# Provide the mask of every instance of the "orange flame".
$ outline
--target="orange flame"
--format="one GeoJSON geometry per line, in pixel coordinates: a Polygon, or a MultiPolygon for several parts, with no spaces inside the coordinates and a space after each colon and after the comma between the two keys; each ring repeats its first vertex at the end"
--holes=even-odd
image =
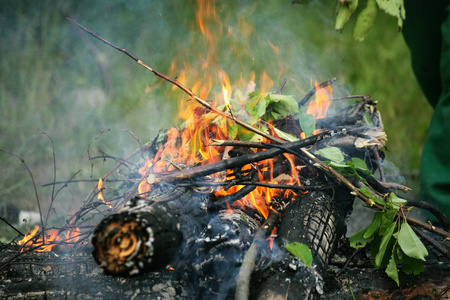
{"type": "MultiPolygon", "coordinates": [[[[192,87],[192,91],[202,99],[215,98],[215,104],[224,101],[229,113],[233,116],[230,100],[232,96],[232,86],[247,87],[247,93],[254,91],[257,81],[259,90],[263,93],[270,91],[274,87],[274,82],[267,72],[263,71],[257,80],[254,70],[245,75],[239,75],[232,84],[228,75],[220,67],[216,51],[219,40],[224,31],[230,38],[238,34],[247,39],[255,30],[254,26],[246,24],[245,18],[238,17],[239,23],[235,28],[223,25],[215,5],[215,1],[199,0],[195,20],[198,32],[202,35],[204,43],[202,48],[206,52],[200,51],[201,70],[188,66],[185,62],[173,61],[170,68],[170,73],[185,85],[192,87]],[[219,91],[213,89],[214,83],[218,78],[223,88],[219,91]],[[215,74],[208,73],[208,70],[217,70],[215,74]]],[[[175,128],[170,129],[167,134],[167,142],[159,148],[154,157],[146,161],[139,171],[142,179],[138,187],[139,194],[145,197],[152,188],[152,174],[187,168],[199,164],[204,164],[223,159],[223,155],[226,147],[216,146],[210,146],[212,139],[226,140],[237,135],[228,132],[230,120],[219,118],[201,106],[195,105],[194,101],[182,101],[180,106],[179,115],[185,122],[183,129],[175,128]]],[[[295,156],[289,155],[277,158],[287,166],[280,174],[275,174],[273,166],[275,161],[271,159],[242,167],[241,172],[248,172],[252,169],[258,171],[259,181],[273,184],[300,185],[300,181],[297,173],[299,161],[295,156]]],[[[234,207],[252,208],[267,218],[274,199],[282,198],[293,199],[298,195],[291,190],[270,188],[258,186],[254,191],[237,201],[228,204],[228,212],[234,207]]],[[[320,89],[316,83],[317,92],[314,100],[308,108],[308,113],[312,114],[317,118],[324,118],[329,105],[332,92],[329,87],[320,89]]],[[[244,186],[234,186],[226,190],[222,189],[214,190],[215,196],[225,196],[236,192],[244,186]]],[[[229,169],[226,174],[212,175],[218,181],[230,180],[236,175],[229,169]]],[[[280,53],[278,46],[267,40],[275,55],[280,53]]],[[[269,125],[270,134],[275,135],[273,128],[269,125]]],[[[233,39],[229,38],[231,44],[233,39]]]]}
{"type": "Polygon", "coordinates": [[[102,178],[100,178],[97,187],[99,192],[98,193],[98,199],[104,203],[109,209],[113,208],[113,205],[107,200],[106,199],[103,194],[103,190],[107,188],[105,187],[103,187],[103,182],[102,178]]]}
{"type": "Polygon", "coordinates": [[[319,85],[316,80],[314,87],[316,88],[315,96],[315,100],[311,102],[308,106],[307,112],[308,114],[312,114],[315,118],[316,119],[325,118],[329,107],[331,103],[332,93],[332,89],[330,85],[328,85],[325,87],[319,87],[319,85]]]}
{"type": "Polygon", "coordinates": [[[51,251],[58,241],[62,242],[63,241],[67,243],[73,243],[78,241],[81,233],[80,229],[78,227],[74,229],[68,231],[64,234],[66,238],[62,238],[59,234],[60,230],[53,230],[55,229],[48,230],[45,239],[41,236],[36,239],[35,237],[40,227],[36,225],[33,230],[29,233],[25,234],[24,238],[17,243],[22,246],[21,252],[22,251],[29,247],[34,247],[34,251],[40,252],[51,251]]]}

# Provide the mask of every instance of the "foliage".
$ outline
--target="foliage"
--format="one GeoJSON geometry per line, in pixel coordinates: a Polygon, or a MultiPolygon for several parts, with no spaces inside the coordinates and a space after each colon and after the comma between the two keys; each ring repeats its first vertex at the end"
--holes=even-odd
{"type": "MultiPolygon", "coordinates": [[[[397,26],[401,29],[405,15],[405,10],[403,0],[367,0],[366,6],[361,10],[356,18],[353,30],[353,36],[355,40],[363,41],[372,27],[378,13],[378,10],[381,10],[397,19],[397,26]]],[[[338,10],[335,23],[335,30],[342,30],[347,22],[348,22],[357,9],[360,3],[359,0],[338,0],[338,10]]]]}
{"type": "Polygon", "coordinates": [[[310,267],[312,266],[313,258],[310,249],[304,244],[296,242],[291,243],[287,244],[284,245],[286,249],[287,250],[293,255],[301,260],[306,266],[310,267]]]}

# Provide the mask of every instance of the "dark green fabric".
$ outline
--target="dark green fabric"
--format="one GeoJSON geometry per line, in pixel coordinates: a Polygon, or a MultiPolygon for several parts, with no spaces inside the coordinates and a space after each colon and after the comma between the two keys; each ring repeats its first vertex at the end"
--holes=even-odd
{"type": "Polygon", "coordinates": [[[420,200],[429,202],[438,206],[443,213],[450,217],[450,20],[448,16],[448,8],[450,8],[450,1],[437,0],[429,1],[405,0],[406,16],[405,25],[403,29],[404,38],[410,50],[413,70],[424,93],[430,103],[435,109],[422,155],[420,178],[421,182],[420,191],[420,200]]]}

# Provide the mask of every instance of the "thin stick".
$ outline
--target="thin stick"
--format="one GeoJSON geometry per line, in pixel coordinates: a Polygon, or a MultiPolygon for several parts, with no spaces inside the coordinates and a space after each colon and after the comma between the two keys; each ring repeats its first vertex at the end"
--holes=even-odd
{"type": "Polygon", "coordinates": [[[124,48],[119,47],[105,39],[73,20],[69,18],[66,18],[71,22],[92,36],[98,39],[106,44],[111,47],[123,53],[132,59],[137,63],[153,73],[157,76],[171,83],[176,86],[190,96],[190,98],[195,100],[205,107],[209,109],[215,113],[221,116],[229,119],[249,130],[276,143],[281,144],[285,142],[284,140],[277,138],[254,127],[238,119],[231,115],[226,114],[213,106],[208,102],[202,99],[195,94],[191,90],[175,79],[171,78],[164,74],[158,71],[152,67],[145,63],[129,52],[124,48]]]}
{"type": "Polygon", "coordinates": [[[5,218],[1,217],[0,216],[0,220],[4,221],[4,222],[19,234],[19,235],[23,236],[25,235],[21,232],[6,220],[5,218]]]}
{"type": "Polygon", "coordinates": [[[316,92],[318,90],[330,85],[336,81],[336,78],[332,78],[332,79],[326,81],[312,88],[306,95],[298,104],[298,107],[304,106],[309,100],[316,92]]]}
{"type": "Polygon", "coordinates": [[[450,251],[448,250],[442,245],[431,237],[414,226],[412,226],[413,231],[418,235],[429,243],[446,257],[449,259],[450,259],[450,251]]]}
{"type": "Polygon", "coordinates": [[[250,247],[246,253],[244,257],[243,261],[238,274],[236,278],[236,283],[235,300],[247,300],[249,297],[249,290],[251,275],[253,271],[255,264],[256,259],[259,253],[259,249],[278,222],[280,217],[278,213],[271,210],[268,217],[262,226],[258,228],[257,232],[255,233],[253,241],[250,247]]]}
{"type": "MultiPolygon", "coordinates": [[[[44,132],[38,129],[43,134],[48,137],[50,141],[52,146],[53,162],[53,182],[57,181],[56,180],[56,161],[55,152],[54,143],[50,136],[49,136],[44,132]]],[[[53,203],[56,197],[55,192],[55,185],[53,185],[52,188],[51,199],[50,204],[48,208],[45,220],[43,231],[44,231],[45,231],[45,227],[46,227],[48,223],[48,219],[53,205],[53,203]]],[[[43,237],[45,243],[45,232],[44,232],[43,237]]]]}
{"type": "Polygon", "coordinates": [[[42,216],[42,212],[40,204],[39,196],[37,190],[35,182],[34,177],[31,171],[25,162],[25,160],[16,154],[12,152],[0,149],[0,152],[4,152],[9,154],[19,159],[26,169],[27,170],[32,181],[33,188],[35,193],[35,197],[37,202],[38,207],[40,216],[40,220],[42,228],[45,229],[44,222],[42,216]]]}

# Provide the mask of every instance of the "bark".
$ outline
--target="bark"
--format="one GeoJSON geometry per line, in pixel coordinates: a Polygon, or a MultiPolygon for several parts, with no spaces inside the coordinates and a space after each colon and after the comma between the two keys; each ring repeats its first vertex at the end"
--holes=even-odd
{"type": "Polygon", "coordinates": [[[119,211],[110,215],[102,220],[94,231],[92,242],[94,246],[93,256],[106,274],[125,276],[135,275],[146,271],[159,271],[173,261],[185,238],[199,233],[203,226],[202,222],[206,214],[206,201],[204,196],[195,193],[190,189],[160,186],[156,189],[146,198],[134,198],[119,211]]]}

